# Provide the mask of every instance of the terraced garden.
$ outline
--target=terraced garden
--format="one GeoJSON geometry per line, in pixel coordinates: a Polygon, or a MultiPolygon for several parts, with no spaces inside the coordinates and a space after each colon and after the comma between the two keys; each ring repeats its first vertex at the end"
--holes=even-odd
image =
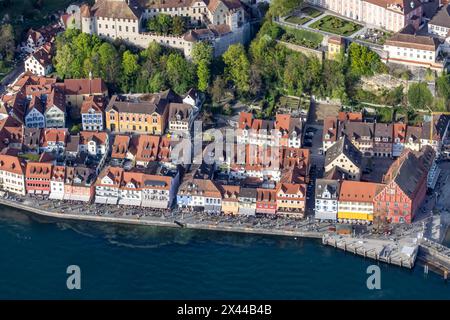
{"type": "Polygon", "coordinates": [[[345,20],[335,16],[328,15],[310,25],[311,28],[331,33],[344,36],[349,36],[363,28],[363,26],[359,24],[355,23],[351,21],[345,20]]]}

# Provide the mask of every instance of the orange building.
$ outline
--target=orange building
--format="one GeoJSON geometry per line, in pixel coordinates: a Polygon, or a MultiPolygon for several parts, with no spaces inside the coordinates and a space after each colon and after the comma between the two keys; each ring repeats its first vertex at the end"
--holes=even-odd
{"type": "Polygon", "coordinates": [[[132,98],[116,95],[112,97],[105,111],[106,124],[106,128],[112,132],[131,133],[144,133],[162,135],[166,129],[169,110],[169,104],[172,102],[178,102],[181,98],[170,90],[161,93],[143,96],[136,98],[132,98]]]}

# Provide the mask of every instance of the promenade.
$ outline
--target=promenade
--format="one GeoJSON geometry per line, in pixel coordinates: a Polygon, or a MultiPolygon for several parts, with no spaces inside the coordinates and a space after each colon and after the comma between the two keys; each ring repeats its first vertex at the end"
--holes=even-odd
{"type": "Polygon", "coordinates": [[[76,204],[70,205],[70,203],[44,200],[40,200],[34,198],[13,196],[14,198],[0,198],[0,205],[33,213],[42,216],[58,219],[86,221],[134,225],[192,229],[265,235],[284,236],[303,238],[321,239],[323,245],[327,245],[364,257],[410,269],[414,267],[417,257],[426,265],[434,266],[438,273],[443,273],[446,279],[450,264],[450,255],[447,248],[442,246],[437,249],[430,245],[425,246],[423,242],[412,236],[413,232],[408,232],[396,238],[366,234],[352,236],[343,236],[328,231],[330,224],[282,217],[270,217],[208,215],[202,212],[191,212],[187,213],[176,210],[145,211],[141,208],[137,209],[132,209],[120,207],[106,211],[99,209],[94,212],[89,208],[99,206],[95,204],[76,204]],[[442,248],[446,249],[445,255],[442,248]]]}
{"type": "Polygon", "coordinates": [[[242,217],[207,216],[201,213],[180,213],[175,210],[175,214],[168,215],[163,212],[152,215],[136,214],[130,214],[125,210],[120,210],[122,214],[100,213],[93,214],[89,212],[77,210],[77,206],[62,209],[61,207],[52,208],[49,201],[45,206],[28,199],[17,199],[12,200],[0,198],[0,204],[6,206],[34,213],[43,216],[60,219],[77,220],[98,222],[165,227],[220,231],[283,236],[321,239],[326,232],[328,226],[315,227],[311,227],[317,224],[285,218],[280,218],[279,221],[271,224],[267,223],[270,219],[242,217]]]}

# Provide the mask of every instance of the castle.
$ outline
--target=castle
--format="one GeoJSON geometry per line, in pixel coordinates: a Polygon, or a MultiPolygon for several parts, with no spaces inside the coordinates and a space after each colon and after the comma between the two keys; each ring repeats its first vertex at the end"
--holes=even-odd
{"type": "Polygon", "coordinates": [[[84,33],[94,34],[106,39],[122,39],[136,46],[145,48],[153,41],[182,50],[186,57],[190,57],[193,46],[197,41],[209,41],[213,46],[215,56],[219,56],[227,50],[228,46],[234,43],[243,43],[247,41],[250,29],[248,14],[243,4],[238,0],[96,0],[95,5],[83,4],[72,4],[67,9],[68,20],[66,27],[72,27],[80,29],[84,33]],[[181,36],[171,35],[161,35],[144,31],[149,19],[160,14],[184,17],[188,20],[189,30],[181,36]]]}

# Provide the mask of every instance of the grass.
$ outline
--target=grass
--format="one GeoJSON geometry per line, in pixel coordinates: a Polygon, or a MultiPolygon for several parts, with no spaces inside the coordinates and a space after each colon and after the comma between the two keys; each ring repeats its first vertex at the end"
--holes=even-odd
{"type": "Polygon", "coordinates": [[[300,30],[289,28],[284,28],[285,32],[280,40],[287,42],[298,45],[303,46],[314,49],[318,48],[323,40],[323,36],[321,34],[305,30],[300,30]]]}
{"type": "Polygon", "coordinates": [[[312,19],[308,17],[304,17],[292,16],[286,19],[286,21],[290,23],[301,25],[302,25],[312,20],[312,19]]]}
{"type": "Polygon", "coordinates": [[[313,18],[315,18],[321,15],[323,12],[317,9],[310,7],[306,7],[301,9],[301,12],[313,18]]]}
{"type": "Polygon", "coordinates": [[[378,108],[376,109],[377,113],[377,117],[379,122],[384,123],[391,123],[393,118],[393,112],[394,112],[393,108],[378,108]]]}
{"type": "Polygon", "coordinates": [[[20,154],[19,157],[25,159],[29,161],[38,161],[40,157],[39,154],[29,153],[25,153],[27,154],[20,154]]]}
{"type": "Polygon", "coordinates": [[[315,29],[344,36],[348,36],[354,33],[362,28],[363,26],[350,21],[349,21],[333,16],[328,15],[310,25],[310,27],[315,29]]]}
{"type": "Polygon", "coordinates": [[[9,73],[14,67],[14,66],[11,62],[5,61],[1,61],[0,59],[0,79],[1,79],[9,73]]]}
{"type": "MultiPolygon", "coordinates": [[[[4,15],[8,15],[10,23],[13,25],[17,40],[21,39],[23,34],[30,28],[38,28],[48,24],[51,22],[50,15],[57,12],[59,10],[65,10],[70,4],[74,2],[73,0],[43,0],[41,8],[32,4],[36,3],[36,0],[22,0],[18,1],[11,1],[11,4],[6,7],[0,7],[0,20],[3,19],[4,15]],[[19,20],[19,16],[23,16],[23,21],[19,20]]],[[[89,3],[94,3],[94,0],[88,0],[89,3]]]]}

